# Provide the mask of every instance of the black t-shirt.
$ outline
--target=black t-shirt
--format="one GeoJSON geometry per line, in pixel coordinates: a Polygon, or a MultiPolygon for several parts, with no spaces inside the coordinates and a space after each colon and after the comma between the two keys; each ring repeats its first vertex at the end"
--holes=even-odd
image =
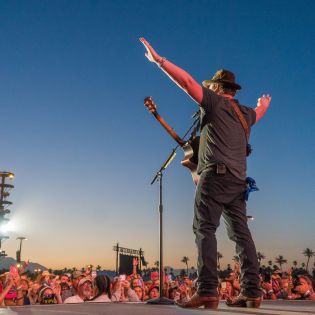
{"type": "MultiPolygon", "coordinates": [[[[244,130],[238,117],[228,99],[218,95],[209,89],[203,88],[203,99],[201,103],[201,128],[199,154],[198,169],[199,174],[208,167],[218,162],[224,162],[233,175],[242,180],[246,179],[246,138],[244,130]]],[[[249,128],[255,123],[256,117],[256,112],[251,108],[238,104],[248,124],[249,128]]]]}

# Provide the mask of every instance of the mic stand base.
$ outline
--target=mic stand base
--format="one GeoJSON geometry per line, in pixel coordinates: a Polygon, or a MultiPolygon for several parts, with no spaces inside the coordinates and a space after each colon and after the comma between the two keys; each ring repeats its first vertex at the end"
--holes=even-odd
{"type": "Polygon", "coordinates": [[[175,304],[174,301],[165,297],[158,297],[160,298],[151,299],[146,302],[147,304],[164,305],[173,305],[175,304]]]}

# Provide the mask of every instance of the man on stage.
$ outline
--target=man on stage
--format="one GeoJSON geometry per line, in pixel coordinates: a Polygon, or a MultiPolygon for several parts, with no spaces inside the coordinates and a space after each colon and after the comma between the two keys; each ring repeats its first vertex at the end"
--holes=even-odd
{"type": "Polygon", "coordinates": [[[157,53],[144,38],[139,38],[147,51],[146,56],[150,61],[156,63],[173,81],[196,101],[201,106],[201,129],[198,166],[197,170],[200,177],[196,190],[193,230],[195,235],[198,252],[198,290],[187,303],[178,303],[180,307],[193,308],[203,306],[214,309],[218,307],[217,244],[215,233],[219,225],[222,213],[226,222],[228,237],[236,243],[236,251],[240,258],[241,270],[241,293],[237,298],[227,301],[227,305],[245,307],[260,307],[261,293],[259,277],[259,269],[255,246],[247,224],[245,195],[246,185],[246,157],[250,152],[248,141],[251,126],[257,122],[267,111],[271,99],[270,95],[259,97],[256,110],[240,105],[234,97],[237,91],[241,89],[240,85],[236,83],[234,74],[227,70],[218,70],[211,80],[204,81],[201,87],[189,74],[166,59],[161,57],[157,53]]]}

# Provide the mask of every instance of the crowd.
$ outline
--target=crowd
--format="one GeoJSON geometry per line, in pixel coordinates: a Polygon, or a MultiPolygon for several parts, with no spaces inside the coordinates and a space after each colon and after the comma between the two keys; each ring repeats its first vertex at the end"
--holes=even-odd
{"type": "MultiPolygon", "coordinates": [[[[94,272],[89,268],[84,271],[75,271],[57,276],[47,271],[42,272],[33,280],[20,268],[11,265],[10,271],[0,275],[0,306],[18,306],[34,304],[88,303],[113,302],[142,302],[159,297],[159,289],[160,283],[159,274],[156,270],[151,272],[148,279],[136,272],[136,261],[134,263],[132,275],[121,275],[111,279],[105,274],[94,272]]],[[[296,300],[315,300],[314,285],[310,276],[306,274],[297,275],[291,267],[287,272],[276,269],[269,273],[262,273],[261,278],[261,286],[264,299],[269,300],[283,299],[296,300]]],[[[172,274],[164,274],[163,295],[175,301],[179,300],[186,301],[195,293],[198,281],[186,275],[176,276],[172,274]]],[[[221,299],[227,299],[238,295],[240,291],[240,267],[236,261],[234,268],[225,277],[220,279],[218,293],[221,299]]]]}

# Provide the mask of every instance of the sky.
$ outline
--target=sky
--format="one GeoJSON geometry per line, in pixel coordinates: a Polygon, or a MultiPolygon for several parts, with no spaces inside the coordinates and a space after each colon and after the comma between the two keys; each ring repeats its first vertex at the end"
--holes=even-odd
{"type": "MultiPolygon", "coordinates": [[[[251,142],[254,150],[248,161],[248,175],[254,178],[261,191],[251,194],[247,212],[256,219],[249,223],[257,249],[267,256],[263,264],[281,254],[290,262],[297,260],[299,264],[307,260],[301,253],[307,247],[315,250],[314,172],[315,22],[313,15],[315,4],[313,0],[293,1],[251,1],[173,0],[152,2],[136,0],[114,1],[46,0],[30,1],[0,0],[0,81],[1,149],[0,170],[14,172],[16,176],[12,182],[15,186],[9,199],[13,202],[6,234],[11,237],[3,243],[3,249],[13,258],[18,247],[17,236],[24,236],[29,239],[23,243],[22,258],[41,263],[49,268],[81,267],[89,263],[111,269],[115,268],[115,252],[111,249],[118,241],[121,247],[143,249],[150,267],[158,258],[158,184],[149,184],[175,143],[143,105],[144,96],[153,96],[159,112],[179,135],[183,135],[192,122],[191,116],[198,106],[164,74],[144,57],[145,50],[137,38],[144,36],[159,54],[186,70],[199,82],[212,77],[215,71],[221,68],[232,70],[242,88],[236,97],[243,104],[254,108],[261,94],[271,93],[272,100],[268,114],[252,129],[251,142]]],[[[179,164],[183,154],[179,149],[176,158],[164,174],[164,264],[179,268],[186,267],[180,261],[184,255],[190,258],[190,266],[196,266],[196,251],[192,229],[194,192],[195,188],[188,170],[179,164]]],[[[223,221],[217,233],[218,249],[223,254],[222,265],[231,264],[235,245],[228,241],[223,221]]]]}

